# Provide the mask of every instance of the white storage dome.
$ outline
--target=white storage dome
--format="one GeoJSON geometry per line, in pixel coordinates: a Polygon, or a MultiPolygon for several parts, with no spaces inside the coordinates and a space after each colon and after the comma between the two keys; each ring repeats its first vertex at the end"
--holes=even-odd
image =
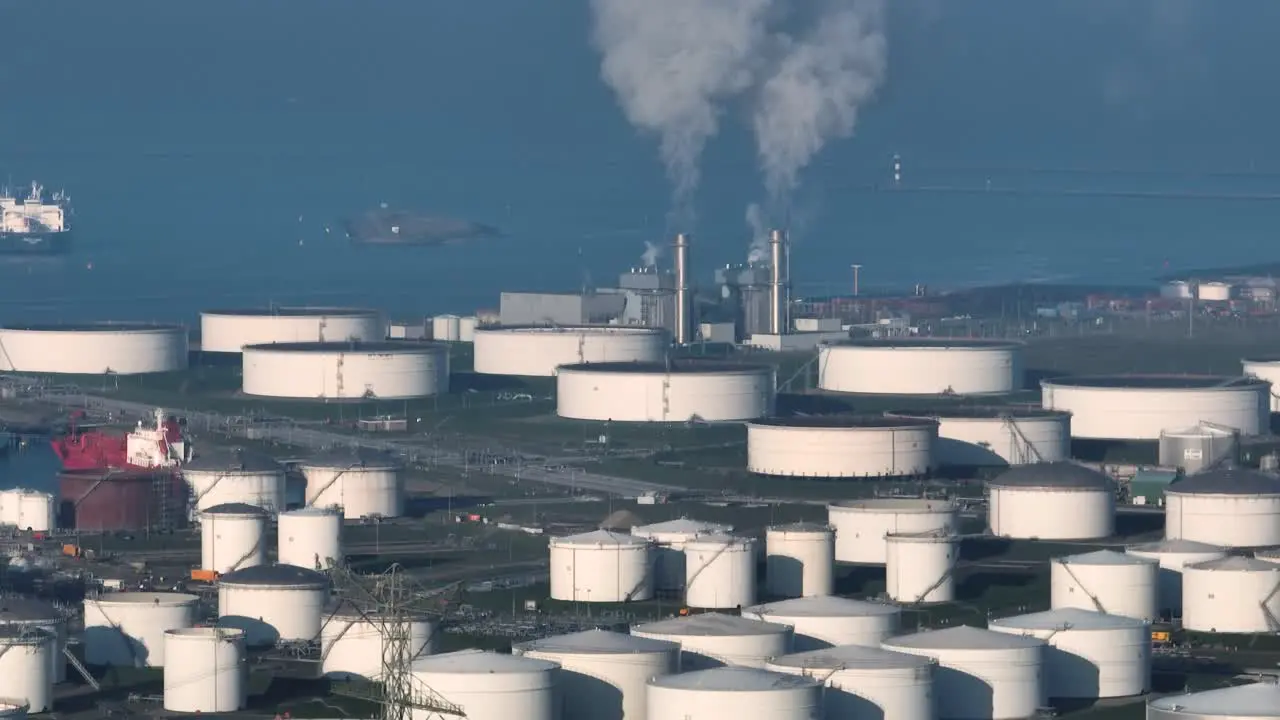
{"type": "MultiPolygon", "coordinates": [[[[469,720],[558,720],[560,707],[557,701],[557,683],[561,672],[558,664],[533,658],[474,651],[463,651],[420,658],[411,664],[411,673],[420,684],[430,689],[447,703],[458,706],[469,720]]],[[[410,712],[413,720],[427,720],[440,714],[416,708],[410,712]]]]}
{"type": "Polygon", "coordinates": [[[371,681],[379,681],[383,676],[384,664],[390,652],[386,638],[392,630],[404,636],[407,643],[402,660],[406,662],[436,653],[438,623],[424,615],[410,614],[399,619],[388,617],[374,610],[367,611],[349,602],[342,602],[326,611],[320,633],[322,670],[326,678],[344,680],[356,678],[371,681]]]}
{"type": "Polygon", "coordinates": [[[1153,560],[1159,563],[1158,580],[1158,611],[1169,612],[1175,617],[1181,617],[1183,605],[1183,568],[1188,565],[1200,563],[1225,557],[1227,553],[1225,549],[1217,546],[1186,540],[1166,540],[1130,546],[1126,551],[1128,554],[1153,560]]]}
{"type": "Polygon", "coordinates": [[[685,671],[725,666],[763,667],[766,659],[791,652],[793,630],[788,626],[717,613],[706,613],[675,618],[637,625],[630,630],[634,636],[680,643],[682,651],[681,668],[685,671]]]}
{"type": "Polygon", "coordinates": [[[563,702],[563,720],[622,720],[647,717],[647,681],[679,672],[680,646],[676,643],[599,630],[581,632],[531,641],[513,646],[513,654],[555,662],[561,666],[559,686],[563,702]]]}
{"type": "Polygon", "coordinates": [[[577,602],[627,602],[648,600],[654,595],[650,543],[645,539],[631,535],[601,530],[562,538],[552,538],[549,543],[550,563],[550,595],[552,599],[577,602]]]}
{"type": "Polygon", "coordinates": [[[260,507],[239,503],[229,503],[210,507],[200,513],[200,528],[202,551],[201,568],[221,574],[264,564],[266,560],[266,543],[267,515],[260,507]]]}
{"type": "Polygon", "coordinates": [[[747,470],[758,474],[791,477],[843,478],[917,476],[928,472],[933,462],[933,449],[937,434],[937,423],[927,419],[850,416],[840,414],[761,419],[747,424],[747,470]]]}
{"type": "Polygon", "coordinates": [[[992,631],[1038,638],[1048,643],[1045,654],[1045,683],[1047,696],[1051,698],[1112,698],[1139,695],[1150,691],[1151,665],[1151,644],[1150,625],[1146,621],[1074,608],[1070,608],[992,620],[988,625],[992,631]]]}
{"type": "Polygon", "coordinates": [[[901,610],[895,606],[837,597],[827,596],[793,599],[759,605],[743,609],[741,617],[794,627],[794,648],[797,652],[846,645],[878,646],[882,641],[898,632],[900,627],[901,610]]]}
{"type": "Polygon", "coordinates": [[[436,343],[404,341],[378,341],[374,342],[337,342],[281,343],[248,345],[243,348],[242,390],[245,395],[267,398],[307,400],[405,400],[447,394],[449,386],[449,352],[446,346],[436,343]]]}
{"type": "Polygon", "coordinates": [[[661,363],[671,342],[669,334],[661,328],[617,326],[600,326],[505,326],[477,329],[474,334],[474,371],[479,374],[553,377],[560,366],[593,363],[661,363]]]}
{"type": "Polygon", "coordinates": [[[200,351],[206,353],[241,353],[243,346],[274,343],[370,341],[381,341],[385,333],[384,323],[379,311],[368,309],[312,306],[214,310],[201,312],[200,351]]]}
{"type": "Polygon", "coordinates": [[[1184,539],[1227,547],[1256,547],[1280,545],[1280,477],[1248,469],[1226,468],[1197,473],[1168,486],[1165,491],[1166,507],[1166,537],[1170,539],[1184,539]]]}
{"type": "Polygon", "coordinates": [[[1280,687],[1272,683],[1254,683],[1187,694],[1171,695],[1151,700],[1147,708],[1146,720],[1266,720],[1280,717],[1280,687]]]}
{"type": "Polygon", "coordinates": [[[1022,539],[1057,540],[1081,540],[1109,537],[1114,531],[1115,498],[1116,488],[1111,478],[1099,472],[1071,462],[1055,462],[1023,465],[1009,469],[989,483],[989,526],[994,536],[1022,539]]]}
{"type": "Polygon", "coordinates": [[[653,546],[655,590],[679,590],[684,588],[686,571],[684,547],[688,541],[704,535],[723,535],[733,531],[733,527],[729,525],[699,521],[686,518],[633,527],[631,535],[653,541],[653,546]]]}
{"type": "Polygon", "coordinates": [[[822,714],[821,682],[813,679],[749,668],[718,668],[654,678],[648,685],[648,720],[722,720],[726,718],[784,720],[814,720],[822,714]]]}
{"type": "Polygon", "coordinates": [[[935,699],[933,692],[933,661],[927,657],[884,650],[880,648],[847,645],[772,658],[765,668],[772,671],[815,678],[827,685],[824,694],[825,717],[829,720],[934,720],[935,699]]]}
{"type": "Polygon", "coordinates": [[[1183,604],[1182,627],[1192,631],[1222,633],[1276,633],[1280,627],[1280,565],[1248,557],[1233,556],[1185,566],[1183,570],[1183,604]]]}
{"type": "Polygon", "coordinates": [[[188,332],[184,326],[131,323],[102,322],[82,324],[16,325],[0,327],[0,372],[96,375],[128,375],[179,371],[188,368],[188,332]]]}
{"type": "Polygon", "coordinates": [[[240,629],[202,627],[169,630],[164,635],[165,654],[183,661],[170,663],[164,670],[164,709],[173,712],[206,713],[234,712],[246,707],[248,691],[248,669],[246,665],[245,633],[240,629]]]}
{"type": "Polygon", "coordinates": [[[771,527],[766,532],[766,586],[768,595],[774,597],[810,597],[832,595],[834,588],[834,532],[829,526],[810,523],[797,523],[771,527]]]}
{"type": "Polygon", "coordinates": [[[35,714],[52,710],[54,677],[53,672],[53,657],[58,648],[58,637],[42,628],[31,626],[12,626],[0,627],[0,698],[27,703],[30,713],[35,714]]]}
{"type": "Polygon", "coordinates": [[[368,517],[398,517],[403,514],[403,482],[400,462],[387,454],[357,447],[336,449],[303,462],[298,466],[306,480],[306,505],[320,508],[341,508],[345,519],[353,520],[368,517]]]}
{"type": "Polygon", "coordinates": [[[1070,413],[1019,406],[989,406],[985,407],[951,407],[930,411],[892,411],[885,414],[892,417],[910,417],[930,419],[938,423],[938,436],[934,443],[934,463],[940,467],[958,468],[997,467],[1064,461],[1070,459],[1070,413]]]}
{"type": "Polygon", "coordinates": [[[693,421],[720,422],[750,420],[771,415],[775,407],[776,373],[775,367],[698,360],[670,363],[592,363],[560,366],[556,379],[557,414],[563,418],[594,421],[683,423],[693,421]]]}
{"type": "Polygon", "coordinates": [[[194,595],[176,593],[121,592],[106,594],[96,598],[86,597],[84,601],[84,660],[87,664],[140,667],[165,667],[165,633],[170,630],[188,628],[195,623],[199,598],[194,595]]]}
{"type": "Polygon", "coordinates": [[[920,604],[951,602],[955,595],[955,580],[953,572],[959,553],[959,538],[948,531],[933,531],[929,532],[905,534],[891,533],[885,536],[887,550],[886,567],[886,595],[899,603],[920,604]]]}
{"type": "Polygon", "coordinates": [[[1078,608],[1150,621],[1156,618],[1158,574],[1159,566],[1156,561],[1110,550],[1092,552],[1054,559],[1051,564],[1051,605],[1053,609],[1078,608]]]}
{"type": "Polygon", "coordinates": [[[44,630],[54,635],[57,639],[57,645],[51,656],[52,674],[55,682],[65,681],[67,664],[62,653],[67,645],[67,621],[63,613],[51,605],[42,601],[29,598],[12,596],[8,597],[0,596],[0,630],[11,626],[19,630],[36,628],[44,630]]]}
{"type": "Polygon", "coordinates": [[[686,542],[684,547],[686,571],[685,586],[685,603],[690,607],[709,609],[727,609],[744,607],[755,603],[756,579],[756,543],[753,539],[723,535],[708,535],[686,542]]]}
{"type": "Polygon", "coordinates": [[[824,346],[819,350],[818,369],[818,388],[829,391],[874,394],[919,395],[966,395],[1011,393],[1021,389],[1023,383],[1022,344],[1010,341],[955,338],[912,338],[908,339],[861,339],[824,346]]]}
{"type": "Polygon", "coordinates": [[[835,531],[835,556],[837,561],[854,563],[885,564],[887,556],[885,536],[892,533],[905,534],[939,531],[954,532],[957,521],[957,509],[953,502],[941,500],[887,498],[841,501],[828,505],[828,521],[835,531]]]}
{"type": "Polygon", "coordinates": [[[341,535],[343,520],[341,513],[331,508],[304,508],[281,513],[278,517],[277,557],[278,563],[319,570],[327,569],[332,565],[341,563],[344,557],[341,547],[341,535]]]}
{"type": "Polygon", "coordinates": [[[248,646],[270,645],[282,640],[314,640],[319,636],[323,609],[327,601],[329,585],[327,576],[312,570],[286,565],[259,565],[221,576],[218,585],[219,626],[243,629],[246,634],[245,640],[248,646]]]}
{"type": "Polygon", "coordinates": [[[190,487],[196,509],[202,511],[215,506],[233,503],[251,505],[273,512],[285,510],[285,473],[283,467],[273,459],[261,453],[239,447],[199,449],[191,461],[182,467],[183,478],[190,487]]]}

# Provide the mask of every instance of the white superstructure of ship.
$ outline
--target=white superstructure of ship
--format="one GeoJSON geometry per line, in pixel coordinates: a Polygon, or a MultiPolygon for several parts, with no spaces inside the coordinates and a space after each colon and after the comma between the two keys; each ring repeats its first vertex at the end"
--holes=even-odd
{"type": "Polygon", "coordinates": [[[69,218],[69,208],[70,198],[62,191],[54,192],[47,203],[44,198],[44,187],[37,182],[32,182],[27,197],[23,199],[18,199],[6,189],[0,195],[0,233],[22,235],[66,232],[70,229],[69,218]]]}

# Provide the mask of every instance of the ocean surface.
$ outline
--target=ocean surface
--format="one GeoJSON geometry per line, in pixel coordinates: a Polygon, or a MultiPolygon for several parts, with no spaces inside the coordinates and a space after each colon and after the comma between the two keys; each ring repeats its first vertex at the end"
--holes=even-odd
{"type": "MultiPolygon", "coordinates": [[[[0,0],[0,89],[0,177],[65,188],[74,198],[76,249],[68,258],[0,263],[0,322],[113,319],[195,321],[200,308],[299,302],[372,304],[402,316],[495,307],[500,289],[565,289],[607,283],[640,258],[646,241],[665,242],[669,191],[652,140],[629,127],[599,76],[599,58],[590,46],[587,0],[364,0],[221,1],[121,0],[108,3],[0,0]],[[435,248],[352,248],[337,233],[338,219],[383,202],[492,222],[509,235],[495,243],[435,248]]],[[[807,171],[795,201],[793,275],[800,294],[845,291],[851,282],[850,263],[861,263],[864,288],[923,283],[939,288],[1011,281],[1144,282],[1167,268],[1280,259],[1274,238],[1280,225],[1280,103],[1270,74],[1280,63],[1280,3],[1264,0],[1041,0],[1031,3],[978,0],[889,0],[889,81],[864,111],[855,138],[833,141],[807,171]],[[893,153],[903,156],[903,188],[889,187],[893,153]]],[[[749,236],[743,209],[762,195],[745,108],[733,105],[706,154],[695,232],[694,259],[704,281],[714,266],[745,259],[749,236]]]]}

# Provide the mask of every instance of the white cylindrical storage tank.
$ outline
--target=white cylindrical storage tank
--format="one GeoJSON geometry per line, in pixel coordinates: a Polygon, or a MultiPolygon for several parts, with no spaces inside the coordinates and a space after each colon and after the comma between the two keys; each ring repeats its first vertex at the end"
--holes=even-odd
{"type": "Polygon", "coordinates": [[[892,638],[882,644],[883,649],[934,658],[937,663],[934,675],[934,691],[938,702],[938,720],[971,720],[975,718],[989,718],[993,720],[1021,720],[1034,716],[1044,701],[1043,669],[1045,643],[1038,639],[1004,634],[966,626],[959,626],[892,638]]]}
{"type": "Polygon", "coordinates": [[[1271,384],[1270,394],[1270,412],[1275,413],[1280,412],[1280,357],[1272,356],[1261,356],[1242,360],[1242,374],[1258,378],[1271,384]]]}
{"type": "Polygon", "coordinates": [[[0,526],[17,527],[19,522],[19,497],[22,492],[22,489],[10,489],[0,490],[0,526]]]}
{"type": "MultiPolygon", "coordinates": [[[[533,658],[469,650],[420,658],[411,664],[411,673],[421,685],[429,688],[447,703],[460,707],[467,720],[558,720],[561,714],[556,689],[561,671],[556,663],[533,658]]],[[[439,713],[413,708],[410,716],[415,720],[425,720],[453,714],[448,712],[439,713]]]]}
{"type": "Polygon", "coordinates": [[[1227,302],[1231,300],[1233,287],[1231,284],[1222,282],[1209,282],[1199,284],[1197,288],[1197,298],[1202,301],[1211,302],[1227,302]]]}
{"type": "Polygon", "coordinates": [[[80,324],[25,325],[0,327],[0,372],[77,374],[84,375],[125,375],[181,371],[188,367],[188,332],[184,326],[135,323],[92,323],[80,324]]]}
{"type": "Polygon", "coordinates": [[[667,363],[598,363],[561,366],[557,374],[557,413],[560,417],[579,420],[629,422],[714,422],[750,420],[771,415],[775,404],[776,372],[774,367],[698,360],[667,363]]]}
{"type": "Polygon", "coordinates": [[[525,642],[512,647],[513,654],[557,663],[560,667],[559,690],[563,701],[562,720],[625,720],[648,717],[646,686],[649,680],[679,672],[680,647],[677,643],[622,634],[597,629],[525,642]]]}
{"type": "Polygon", "coordinates": [[[766,594],[779,598],[825,596],[832,595],[834,588],[834,532],[829,526],[806,523],[769,527],[766,533],[766,594]]]}
{"type": "Polygon", "coordinates": [[[822,596],[785,600],[742,609],[742,617],[793,627],[793,649],[798,652],[845,645],[878,646],[882,641],[900,631],[901,611],[897,606],[831,596],[822,596]]]}
{"type": "Polygon", "coordinates": [[[261,508],[244,504],[222,504],[204,510],[200,515],[200,527],[202,554],[201,567],[219,574],[224,574],[251,567],[262,565],[266,562],[266,540],[267,516],[261,508]]]}
{"type": "Polygon", "coordinates": [[[1227,554],[1225,549],[1217,546],[1185,540],[1166,540],[1130,546],[1125,550],[1129,554],[1159,562],[1157,588],[1158,600],[1157,609],[1161,614],[1168,612],[1173,617],[1180,617],[1182,613],[1183,580],[1182,573],[1185,566],[1223,558],[1227,554]]]}
{"type": "Polygon", "coordinates": [[[762,419],[747,424],[747,470],[757,474],[792,477],[897,477],[921,475],[928,472],[932,464],[933,446],[937,433],[937,424],[930,420],[918,419],[829,415],[762,419]]]}
{"type": "Polygon", "coordinates": [[[957,525],[957,508],[951,501],[940,500],[890,498],[840,501],[828,505],[828,522],[835,531],[835,557],[838,562],[885,564],[887,556],[885,536],[889,534],[908,534],[939,531],[953,533],[957,525]]]}
{"type": "Polygon", "coordinates": [[[848,341],[820,347],[818,359],[818,387],[826,391],[872,394],[905,395],[964,395],[1005,394],[1020,391],[1023,385],[1022,343],[1006,341],[973,339],[924,338],[920,339],[873,339],[848,341]]]}
{"type": "Polygon", "coordinates": [[[721,720],[725,718],[783,720],[816,720],[823,715],[821,683],[815,679],[748,668],[717,668],[654,678],[648,685],[648,720],[721,720]]]}
{"type": "Polygon", "coordinates": [[[1146,720],[1272,720],[1280,717],[1280,686],[1270,682],[1258,682],[1186,694],[1172,695],[1152,699],[1147,706],[1146,720]]]}
{"type": "Polygon", "coordinates": [[[1280,630],[1280,565],[1249,557],[1232,556],[1185,566],[1183,570],[1183,603],[1182,626],[1186,630],[1216,633],[1274,633],[1280,630]]]}
{"type": "Polygon", "coordinates": [[[461,335],[461,318],[456,315],[445,314],[433,317],[431,321],[432,333],[432,338],[439,341],[454,342],[460,341],[461,335]]]}
{"type": "Polygon", "coordinates": [[[603,530],[566,537],[552,538],[549,543],[550,567],[550,595],[552,599],[577,602],[626,602],[647,600],[653,597],[652,561],[649,541],[636,536],[603,530]]]}
{"type": "Polygon", "coordinates": [[[475,330],[474,371],[479,374],[552,377],[560,366],[595,363],[658,363],[663,361],[672,338],[661,328],[613,326],[540,327],[534,326],[502,326],[475,330]]]}
{"type": "Polygon", "coordinates": [[[685,543],[685,602],[688,607],[711,609],[723,609],[744,607],[754,604],[756,587],[756,543],[754,539],[721,535],[698,537],[685,543]]]}
{"type": "Polygon", "coordinates": [[[687,542],[703,535],[723,535],[733,531],[733,527],[729,525],[699,521],[686,518],[633,527],[630,534],[651,541],[654,564],[655,590],[662,591],[680,590],[684,588],[686,571],[684,548],[687,542]]]}
{"type": "Polygon", "coordinates": [[[630,633],[635,636],[678,643],[682,649],[680,667],[684,671],[724,666],[762,667],[768,658],[790,653],[792,646],[792,628],[788,626],[736,616],[717,613],[706,613],[657,621],[634,626],[630,633]]]}
{"type": "Polygon", "coordinates": [[[958,557],[959,538],[946,531],[933,531],[924,533],[902,534],[888,534],[885,539],[887,548],[886,571],[886,595],[897,602],[911,604],[927,604],[953,601],[955,593],[954,567],[958,557]]]}
{"type": "Polygon", "coordinates": [[[459,319],[459,342],[471,343],[474,342],[475,334],[479,326],[479,319],[475,316],[464,316],[459,319]]]}
{"type": "Polygon", "coordinates": [[[324,570],[335,564],[340,564],[344,557],[341,547],[341,536],[343,521],[341,513],[332,508],[303,508],[280,513],[278,517],[277,563],[319,570],[324,570]]]}
{"type": "Polygon", "coordinates": [[[84,601],[84,663],[92,665],[147,667],[165,667],[165,633],[170,630],[188,628],[195,623],[199,598],[194,595],[176,593],[120,592],[104,594],[96,598],[86,597],[84,601]]]}
{"type": "Polygon", "coordinates": [[[1124,440],[1158,441],[1164,428],[1189,427],[1203,422],[1235,429],[1245,436],[1265,433],[1269,426],[1270,384],[1252,377],[1182,375],[1113,375],[1059,378],[1041,381],[1042,407],[1071,413],[1071,432],[1074,439],[1124,440]]]}
{"type": "Polygon", "coordinates": [[[19,630],[37,628],[53,634],[57,639],[57,646],[51,657],[51,672],[55,682],[63,682],[66,678],[66,662],[62,652],[67,646],[68,633],[66,617],[61,611],[45,602],[29,598],[13,596],[5,597],[0,595],[0,630],[11,627],[19,630]]]}
{"type": "Polygon", "coordinates": [[[245,631],[245,642],[251,647],[274,644],[279,641],[309,641],[318,638],[322,622],[322,612],[328,597],[328,578],[319,572],[287,565],[258,565],[222,576],[218,583],[219,626],[239,628],[245,631]]]}
{"type": "Polygon", "coordinates": [[[997,632],[1038,638],[1046,642],[1045,657],[1045,691],[1048,698],[1098,699],[1134,696],[1149,692],[1151,676],[1151,643],[1150,624],[1143,620],[1073,608],[1069,608],[993,620],[989,621],[989,629],[997,632]]]}
{"type": "Polygon", "coordinates": [[[1169,299],[1189,299],[1195,296],[1195,287],[1192,283],[1182,280],[1178,280],[1165,283],[1161,286],[1160,294],[1162,298],[1169,299]]]}
{"type": "Polygon", "coordinates": [[[271,512],[280,512],[286,508],[285,491],[286,481],[284,468],[272,458],[257,452],[237,447],[223,449],[201,447],[189,463],[181,467],[183,478],[190,488],[196,509],[202,511],[215,506],[232,503],[255,506],[271,512]]]}
{"type": "Polygon", "coordinates": [[[246,395],[268,398],[338,400],[405,400],[447,394],[449,385],[449,359],[447,347],[435,343],[400,341],[377,342],[281,343],[246,346],[243,351],[242,388],[246,395]]]}
{"type": "Polygon", "coordinates": [[[824,698],[825,718],[832,720],[934,720],[933,661],[927,657],[884,650],[876,646],[847,645],[825,649],[821,649],[773,658],[765,667],[771,671],[814,678],[825,684],[824,698]]]}
{"type": "Polygon", "coordinates": [[[1280,478],[1272,474],[1241,468],[1224,468],[1194,474],[1165,488],[1166,516],[1166,538],[1183,539],[1226,547],[1256,547],[1280,545],[1280,478]]]}
{"type": "Polygon", "coordinates": [[[199,627],[170,630],[164,633],[165,654],[170,657],[182,658],[182,662],[172,662],[164,670],[164,709],[171,712],[212,713],[232,712],[246,708],[248,691],[248,668],[246,662],[245,631],[231,628],[199,627]]]}
{"type": "Polygon", "coordinates": [[[1176,468],[1189,475],[1217,466],[1225,462],[1234,462],[1239,456],[1239,434],[1231,429],[1201,424],[1187,428],[1174,428],[1163,430],[1158,443],[1158,465],[1163,468],[1176,468]]]}
{"type": "Polygon", "coordinates": [[[1151,621],[1157,618],[1158,563],[1150,559],[1109,550],[1092,552],[1053,559],[1051,563],[1051,609],[1077,608],[1151,621]]]}
{"type": "MultiPolygon", "coordinates": [[[[339,680],[362,679],[368,681],[380,681],[384,675],[384,662],[389,651],[385,639],[390,625],[397,619],[380,614],[375,610],[364,610],[349,603],[341,603],[326,612],[320,634],[322,671],[325,677],[339,680]]],[[[424,615],[412,614],[400,619],[404,626],[396,632],[404,632],[408,645],[402,659],[407,662],[420,657],[435,654],[438,644],[438,623],[424,615]]]]}
{"type": "Polygon", "coordinates": [[[6,501],[16,504],[16,527],[23,531],[46,533],[56,529],[57,525],[56,514],[56,500],[54,496],[48,493],[24,489],[10,495],[6,501]]]}
{"type": "Polygon", "coordinates": [[[359,448],[349,448],[331,452],[302,463],[300,469],[306,480],[306,505],[320,508],[341,508],[345,519],[358,519],[366,517],[397,517],[403,514],[403,481],[401,477],[401,464],[391,456],[359,448]]]}
{"type": "Polygon", "coordinates": [[[938,423],[937,437],[933,444],[935,465],[941,467],[994,467],[1067,461],[1070,457],[1070,413],[1015,406],[947,408],[929,412],[909,411],[893,411],[885,414],[890,417],[927,419],[938,423]]]}
{"type": "Polygon", "coordinates": [[[1102,473],[1071,462],[1021,465],[1010,469],[988,483],[989,497],[988,523],[992,534],[999,537],[1046,540],[1082,540],[1109,537],[1114,531],[1116,486],[1112,479],[1102,473]]]}
{"type": "Polygon", "coordinates": [[[39,627],[0,626],[0,698],[27,703],[29,712],[33,714],[47,712],[53,708],[53,655],[58,652],[58,638],[53,634],[39,627]]]}
{"type": "Polygon", "coordinates": [[[201,312],[200,352],[205,353],[241,353],[244,346],[275,343],[356,342],[369,342],[382,340],[385,332],[383,319],[379,311],[367,309],[331,307],[275,307],[271,308],[216,310],[201,312]]]}

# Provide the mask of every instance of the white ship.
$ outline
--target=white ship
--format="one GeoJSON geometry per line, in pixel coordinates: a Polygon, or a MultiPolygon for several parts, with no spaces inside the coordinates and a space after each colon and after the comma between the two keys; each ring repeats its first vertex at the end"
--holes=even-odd
{"type": "Polygon", "coordinates": [[[27,196],[20,200],[6,189],[0,192],[0,255],[25,254],[61,254],[70,250],[70,199],[62,190],[53,194],[47,203],[44,198],[44,188],[38,182],[32,182],[27,196]]]}

